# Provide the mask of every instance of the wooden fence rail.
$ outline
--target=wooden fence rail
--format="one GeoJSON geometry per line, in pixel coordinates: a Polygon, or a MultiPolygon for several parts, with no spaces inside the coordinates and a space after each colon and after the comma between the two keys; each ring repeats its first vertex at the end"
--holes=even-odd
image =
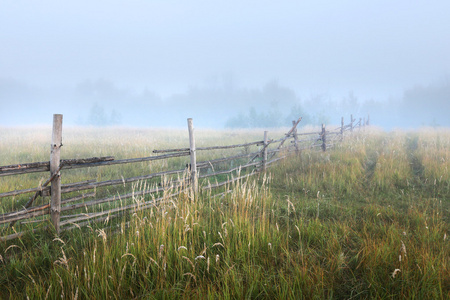
{"type": "MultiPolygon", "coordinates": [[[[153,150],[153,153],[162,155],[117,160],[112,156],[60,160],[62,133],[62,115],[54,115],[50,158],[49,162],[37,162],[0,166],[0,176],[11,176],[39,172],[50,172],[49,179],[35,188],[0,192],[0,200],[26,194],[33,194],[25,205],[19,210],[0,214],[0,226],[9,224],[11,228],[16,222],[26,225],[44,223],[49,220],[41,216],[50,215],[51,224],[57,232],[81,226],[93,222],[121,216],[127,212],[149,208],[176,195],[189,191],[193,199],[203,191],[222,187],[264,171],[274,163],[286,157],[288,152],[319,148],[325,151],[343,139],[345,132],[366,125],[366,121],[356,123],[351,114],[349,125],[344,125],[344,118],[341,119],[341,126],[331,130],[327,130],[324,123],[320,132],[297,132],[297,126],[301,122],[301,118],[292,122],[292,127],[283,137],[276,139],[269,139],[265,130],[263,140],[240,144],[203,147],[195,147],[193,120],[188,118],[189,148],[153,150]],[[190,156],[189,162],[184,169],[168,170],[139,176],[102,181],[90,180],[65,184],[61,184],[59,172],[71,169],[95,167],[173,159],[173,158],[190,156]],[[95,199],[98,188],[144,182],[159,179],[159,183],[149,183],[138,191],[95,199]],[[244,148],[244,153],[197,162],[197,151],[209,151],[244,148]],[[141,196],[142,200],[112,208],[104,206],[141,196]],[[32,206],[37,198],[51,196],[50,203],[32,206]],[[90,190],[95,191],[76,195],[71,193],[90,190]],[[250,147],[259,147],[257,151],[247,153],[250,147]],[[152,200],[145,200],[144,195],[153,194],[152,200]],[[88,209],[101,208],[100,212],[88,212],[88,209]],[[220,164],[231,163],[233,164],[223,169],[220,164]],[[70,198],[62,199],[62,194],[68,194],[70,198]],[[286,145],[287,140],[292,140],[286,145]]],[[[0,241],[16,238],[30,231],[34,232],[36,228],[26,230],[0,237],[0,241]]],[[[217,195],[223,195],[231,190],[227,190],[217,195]]]]}

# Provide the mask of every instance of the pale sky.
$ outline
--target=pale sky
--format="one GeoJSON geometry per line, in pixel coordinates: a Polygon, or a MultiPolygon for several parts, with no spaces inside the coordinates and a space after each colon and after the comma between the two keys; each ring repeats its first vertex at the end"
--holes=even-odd
{"type": "Polygon", "coordinates": [[[363,98],[374,98],[378,100],[402,93],[404,89],[417,84],[428,84],[450,75],[450,0],[433,1],[285,1],[245,0],[209,1],[192,0],[102,1],[48,1],[0,0],[0,78],[12,79],[30,85],[47,88],[72,87],[86,80],[109,79],[118,86],[141,92],[145,89],[164,95],[181,92],[192,86],[213,84],[215,77],[226,74],[239,86],[260,86],[271,80],[276,80],[303,95],[314,93],[328,93],[332,95],[343,95],[352,90],[363,98]]]}

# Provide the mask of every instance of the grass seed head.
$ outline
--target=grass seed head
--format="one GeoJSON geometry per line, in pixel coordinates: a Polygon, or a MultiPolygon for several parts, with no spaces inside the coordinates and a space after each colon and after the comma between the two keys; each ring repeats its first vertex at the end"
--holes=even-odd
{"type": "Polygon", "coordinates": [[[106,242],[107,236],[105,231],[103,230],[105,229],[97,229],[98,235],[100,237],[102,237],[103,242],[106,242]]]}
{"type": "Polygon", "coordinates": [[[187,247],[183,246],[179,246],[177,250],[178,251],[180,251],[182,249],[187,250],[187,247]]]}
{"type": "Polygon", "coordinates": [[[184,273],[183,276],[190,276],[193,280],[194,278],[195,283],[196,282],[196,278],[195,275],[194,275],[191,273],[184,273]]]}
{"type": "Polygon", "coordinates": [[[11,245],[8,247],[7,248],[5,251],[5,255],[7,251],[12,248],[17,248],[21,249],[21,247],[17,245],[11,245]]]}
{"type": "Polygon", "coordinates": [[[407,254],[406,247],[403,241],[401,241],[402,245],[401,247],[401,251],[404,255],[405,257],[407,254]]]}
{"type": "Polygon", "coordinates": [[[195,272],[195,266],[193,262],[187,257],[186,256],[182,256],[183,259],[187,260],[192,267],[192,268],[195,272]]]}
{"type": "Polygon", "coordinates": [[[395,269],[392,274],[393,279],[394,278],[398,275],[396,274],[402,271],[399,269],[395,269]]]}
{"type": "Polygon", "coordinates": [[[62,243],[64,246],[65,244],[65,243],[62,239],[58,238],[54,238],[53,241],[58,241],[62,243]]]}

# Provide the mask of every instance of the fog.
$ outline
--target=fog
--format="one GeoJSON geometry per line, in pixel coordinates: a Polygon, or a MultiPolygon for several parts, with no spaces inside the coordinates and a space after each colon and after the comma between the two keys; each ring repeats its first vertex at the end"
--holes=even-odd
{"type": "Polygon", "coordinates": [[[51,122],[53,113],[64,113],[64,125],[172,127],[186,126],[186,118],[193,117],[196,126],[218,128],[287,126],[300,115],[304,117],[302,124],[339,123],[342,116],[370,117],[372,124],[389,129],[398,127],[415,128],[422,126],[450,126],[450,60],[447,55],[450,51],[450,2],[446,1],[306,1],[191,1],[51,1],[35,1],[0,1],[0,126],[47,124],[51,122]]]}

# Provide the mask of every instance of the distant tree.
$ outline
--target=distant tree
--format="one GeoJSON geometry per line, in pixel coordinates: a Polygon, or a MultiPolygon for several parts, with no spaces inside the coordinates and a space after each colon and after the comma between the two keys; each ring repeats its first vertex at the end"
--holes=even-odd
{"type": "Polygon", "coordinates": [[[302,117],[302,119],[301,123],[299,123],[300,126],[310,124],[312,123],[312,119],[310,115],[304,111],[304,110],[300,103],[298,103],[292,107],[290,112],[287,116],[284,121],[284,125],[289,126],[290,126],[292,121],[296,120],[300,117],[302,117]]]}
{"type": "Polygon", "coordinates": [[[449,116],[450,106],[450,81],[448,80],[441,83],[427,86],[416,86],[405,91],[403,98],[400,105],[398,114],[405,125],[410,126],[435,126],[439,125],[444,126],[450,126],[450,120],[449,116]]]}
{"type": "Polygon", "coordinates": [[[121,117],[120,113],[118,113],[114,108],[111,113],[109,124],[110,125],[117,125],[121,124],[121,117]]]}
{"type": "Polygon", "coordinates": [[[107,114],[104,108],[97,103],[96,103],[91,107],[87,120],[86,125],[99,126],[104,126],[117,125],[121,123],[121,116],[117,111],[113,109],[110,115],[107,114]]]}
{"type": "Polygon", "coordinates": [[[249,128],[248,119],[243,113],[239,113],[237,116],[231,117],[226,121],[225,126],[227,128],[249,128]]]}
{"type": "Polygon", "coordinates": [[[285,125],[283,121],[285,119],[282,114],[278,109],[276,103],[274,103],[271,109],[267,112],[258,112],[254,107],[250,107],[248,114],[239,113],[238,115],[230,118],[226,121],[225,127],[230,128],[256,128],[269,127],[273,128],[285,125]]]}
{"type": "Polygon", "coordinates": [[[87,121],[88,126],[89,125],[98,126],[103,126],[107,125],[108,121],[104,108],[97,103],[96,103],[91,107],[87,121]]]}

